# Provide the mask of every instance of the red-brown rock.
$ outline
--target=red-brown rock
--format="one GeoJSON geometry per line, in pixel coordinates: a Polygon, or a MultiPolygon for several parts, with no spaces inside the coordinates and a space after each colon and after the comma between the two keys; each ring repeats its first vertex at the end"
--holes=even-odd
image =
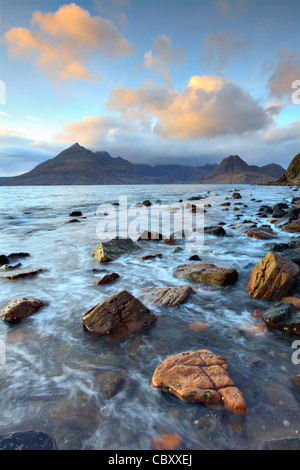
{"type": "Polygon", "coordinates": [[[295,282],[300,270],[299,266],[292,262],[287,260],[276,253],[270,251],[255,267],[251,273],[248,285],[248,292],[252,298],[266,300],[275,300],[280,299],[288,294],[295,282]]]}
{"type": "Polygon", "coordinates": [[[114,282],[119,278],[120,278],[120,275],[116,273],[112,273],[104,276],[95,284],[99,285],[103,285],[110,284],[114,282]]]}
{"type": "Polygon", "coordinates": [[[278,235],[269,227],[253,227],[255,228],[250,228],[247,233],[247,236],[253,238],[264,240],[275,239],[273,238],[278,238],[278,235]]]}
{"type": "Polygon", "coordinates": [[[22,319],[30,316],[36,312],[42,307],[46,305],[46,303],[40,300],[33,298],[26,297],[22,298],[16,299],[8,303],[1,312],[1,317],[6,321],[12,323],[22,320],[22,319]]]}
{"type": "Polygon", "coordinates": [[[226,359],[213,353],[205,348],[193,351],[189,351],[167,357],[156,369],[152,378],[152,386],[172,393],[184,400],[201,403],[208,405],[224,402],[226,408],[231,412],[245,416],[247,407],[243,395],[235,386],[228,373],[227,368],[226,359]]]}
{"type": "Polygon", "coordinates": [[[86,328],[90,331],[100,335],[114,335],[121,339],[125,338],[133,334],[139,333],[148,328],[156,321],[156,317],[146,306],[131,294],[125,290],[123,290],[93,307],[83,315],[83,321],[86,328]]]}

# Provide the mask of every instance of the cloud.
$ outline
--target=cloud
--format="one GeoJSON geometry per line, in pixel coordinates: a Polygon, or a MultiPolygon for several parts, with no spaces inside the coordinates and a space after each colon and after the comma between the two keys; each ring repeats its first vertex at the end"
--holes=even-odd
{"type": "Polygon", "coordinates": [[[224,0],[217,0],[215,4],[216,4],[217,7],[223,15],[227,15],[228,14],[230,9],[230,5],[228,1],[224,0]]]}
{"type": "Polygon", "coordinates": [[[162,75],[167,84],[172,85],[173,82],[170,70],[171,65],[174,64],[180,66],[184,59],[184,54],[182,49],[180,48],[173,49],[171,40],[168,36],[164,35],[158,35],[154,40],[153,50],[157,53],[154,55],[152,49],[148,51],[144,54],[144,67],[150,70],[162,75]]]}
{"type": "Polygon", "coordinates": [[[211,34],[205,37],[204,42],[204,46],[202,58],[201,62],[208,66],[215,65],[216,70],[220,71],[224,69],[231,61],[237,58],[244,49],[249,43],[249,41],[243,40],[241,35],[235,32],[231,31],[225,31],[223,32],[211,34]]]}
{"type": "Polygon", "coordinates": [[[297,141],[299,146],[300,138],[299,139],[300,134],[300,120],[295,122],[291,123],[284,126],[276,127],[270,129],[265,132],[264,136],[264,140],[275,143],[286,141],[297,141]]]}
{"type": "Polygon", "coordinates": [[[270,91],[271,95],[279,99],[291,99],[293,91],[292,86],[293,81],[300,79],[300,55],[297,51],[293,51],[286,48],[278,51],[278,61],[275,67],[274,72],[268,80],[267,87],[270,91]]]}
{"type": "Polygon", "coordinates": [[[43,13],[39,11],[34,12],[32,18],[32,27],[39,30],[37,32],[21,27],[13,27],[4,34],[11,56],[19,58],[26,58],[32,61],[41,69],[46,72],[53,81],[61,81],[70,79],[75,80],[83,79],[88,80],[99,79],[99,76],[95,75],[88,71],[86,64],[94,53],[100,53],[112,59],[134,53],[133,48],[123,35],[119,33],[114,24],[108,19],[97,16],[92,17],[89,12],[74,3],[61,6],[56,12],[43,13]]]}
{"type": "Polygon", "coordinates": [[[216,0],[215,5],[220,12],[223,16],[226,16],[230,14],[231,18],[233,15],[235,18],[239,16],[241,12],[243,12],[248,6],[248,0],[216,0]]]}
{"type": "Polygon", "coordinates": [[[272,124],[272,117],[251,95],[223,77],[211,76],[192,76],[186,88],[180,91],[167,89],[154,82],[146,82],[136,89],[117,88],[112,91],[107,105],[110,110],[117,111],[125,119],[130,119],[130,111],[138,120],[139,112],[144,117],[146,112],[153,119],[153,132],[164,138],[181,140],[200,139],[229,134],[240,134],[257,131],[265,128],[272,124]]]}

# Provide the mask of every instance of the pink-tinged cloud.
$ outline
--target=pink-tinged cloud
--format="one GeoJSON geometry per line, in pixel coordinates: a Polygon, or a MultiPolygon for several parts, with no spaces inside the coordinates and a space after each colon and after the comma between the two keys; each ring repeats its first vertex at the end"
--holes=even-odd
{"type": "Polygon", "coordinates": [[[192,76],[186,88],[180,91],[167,89],[154,82],[146,82],[136,89],[117,88],[112,91],[107,105],[110,110],[119,113],[123,119],[129,120],[132,113],[138,121],[139,113],[144,120],[146,112],[154,122],[153,132],[164,138],[181,140],[209,138],[222,135],[239,134],[261,130],[272,124],[273,120],[270,112],[262,107],[251,95],[223,77],[209,76],[192,76]]]}
{"type": "Polygon", "coordinates": [[[270,90],[270,94],[275,97],[281,99],[288,98],[286,99],[291,99],[293,91],[292,87],[292,83],[296,80],[300,79],[300,55],[297,51],[293,51],[288,49],[282,49],[278,51],[278,61],[275,68],[274,72],[270,78],[266,87],[270,90]]]}
{"type": "Polygon", "coordinates": [[[76,80],[80,79],[91,80],[100,77],[94,75],[88,71],[87,64],[92,53],[99,53],[113,59],[126,55],[135,53],[133,48],[124,36],[118,32],[117,28],[110,20],[97,16],[92,17],[89,12],[74,3],[61,6],[56,12],[43,13],[39,11],[34,11],[31,22],[33,29],[39,28],[37,33],[26,28],[16,27],[12,28],[6,32],[5,37],[10,53],[13,57],[30,59],[40,68],[45,71],[52,80],[59,81],[70,79],[76,80]]]}

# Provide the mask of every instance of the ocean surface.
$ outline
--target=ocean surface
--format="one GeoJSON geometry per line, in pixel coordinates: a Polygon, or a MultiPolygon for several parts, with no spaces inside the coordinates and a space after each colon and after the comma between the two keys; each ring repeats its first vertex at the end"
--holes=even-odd
{"type": "MultiPolygon", "coordinates": [[[[0,187],[0,253],[29,252],[32,256],[20,260],[23,269],[41,267],[47,270],[33,278],[15,280],[0,280],[0,306],[16,297],[31,296],[46,301],[48,305],[32,316],[12,326],[0,321],[0,341],[5,347],[5,355],[0,364],[0,434],[33,428],[53,434],[59,449],[151,449],[153,437],[166,434],[181,434],[181,449],[258,449],[263,440],[297,436],[300,431],[300,396],[293,386],[293,377],[300,372],[300,366],[292,363],[292,342],[297,338],[278,333],[256,330],[256,321],[251,317],[255,309],[265,310],[271,303],[253,300],[248,296],[247,285],[251,270],[267,254],[269,242],[249,238],[233,228],[239,221],[249,219],[265,224],[268,219],[261,219],[256,215],[261,204],[273,205],[277,202],[289,202],[297,193],[291,188],[242,185],[144,185],[128,186],[0,187]],[[90,255],[100,242],[99,236],[110,238],[114,233],[114,222],[118,208],[113,202],[126,201],[131,210],[131,235],[147,228],[147,213],[135,222],[136,204],[148,199],[157,204],[155,221],[160,213],[177,213],[190,196],[203,196],[199,203],[211,205],[204,214],[204,224],[208,226],[225,222],[226,237],[205,236],[203,245],[188,244],[184,239],[176,241],[183,251],[174,252],[174,247],[151,241],[141,243],[141,253],[123,257],[113,262],[101,265],[90,255]],[[152,373],[167,355],[200,348],[207,348],[227,358],[230,376],[244,395],[248,407],[246,417],[241,418],[224,411],[220,420],[206,406],[187,403],[151,386],[152,373]],[[90,308],[124,288],[140,299],[158,316],[155,326],[143,334],[115,343],[88,333],[83,327],[82,316],[90,308]],[[239,274],[238,282],[226,288],[208,287],[190,283],[195,291],[187,303],[177,308],[154,307],[144,300],[144,288],[165,287],[187,284],[173,276],[173,269],[180,264],[193,263],[187,259],[197,251],[203,263],[235,268],[239,274]],[[124,368],[126,372],[125,385],[108,400],[99,392],[99,377],[104,371],[124,368]],[[106,272],[118,272],[121,277],[115,284],[104,286],[95,285],[106,272]],[[188,325],[194,322],[206,322],[210,327],[202,331],[192,330],[188,325]],[[139,255],[160,252],[164,257],[142,262],[139,255]],[[78,223],[67,223],[73,210],[83,211],[78,223]],[[230,199],[234,188],[243,196],[241,200],[230,199]],[[232,206],[226,212],[220,204],[226,202],[228,196],[232,206]]],[[[274,228],[283,243],[294,237],[274,228]]],[[[125,213],[125,205],[120,205],[119,223],[125,213]]],[[[198,213],[200,227],[203,215],[198,213]]]]}

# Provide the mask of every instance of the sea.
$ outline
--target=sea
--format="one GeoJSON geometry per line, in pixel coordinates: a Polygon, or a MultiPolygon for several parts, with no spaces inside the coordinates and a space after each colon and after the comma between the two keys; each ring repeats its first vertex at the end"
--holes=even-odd
{"type": "Polygon", "coordinates": [[[153,438],[173,434],[180,435],[180,450],[215,449],[260,449],[267,440],[297,437],[300,431],[300,395],[293,383],[293,377],[300,372],[300,365],[292,361],[296,337],[261,329],[253,316],[254,310],[264,311],[274,303],[251,299],[246,289],[251,271],[266,254],[274,242],[287,242],[295,238],[257,215],[260,206],[290,201],[299,193],[294,188],[254,185],[110,185],[106,186],[78,186],[0,187],[0,255],[27,251],[31,256],[20,260],[23,269],[46,268],[39,276],[12,281],[0,279],[0,307],[13,299],[29,296],[44,300],[48,305],[32,316],[12,325],[0,321],[0,435],[9,432],[31,429],[47,432],[54,437],[58,449],[145,450],[153,448],[153,438]],[[227,359],[229,375],[244,395],[247,405],[246,417],[237,416],[225,411],[220,412],[198,404],[188,403],[175,396],[152,387],[151,380],[155,369],[169,355],[202,348],[207,348],[227,359]],[[91,334],[84,328],[82,317],[86,311],[124,288],[147,305],[157,317],[155,325],[143,333],[118,342],[91,334]],[[124,227],[131,226],[127,234],[135,241],[142,230],[148,230],[152,209],[155,221],[162,220],[156,227],[172,231],[180,229],[179,218],[167,225],[170,214],[190,213],[190,204],[204,205],[192,223],[188,216],[182,228],[192,233],[189,239],[176,239],[176,245],[168,245],[158,241],[141,241],[139,252],[124,256],[110,263],[100,264],[91,254],[100,242],[116,235],[124,236],[124,227]],[[173,277],[173,269],[182,264],[195,263],[188,258],[196,253],[206,263],[235,268],[239,274],[238,282],[226,287],[205,286],[173,277]],[[188,302],[178,307],[161,307],[153,305],[145,295],[146,289],[177,286],[190,283],[194,291],[188,302]],[[235,225],[244,220],[270,225],[278,235],[278,239],[267,241],[254,239],[234,229],[235,225]],[[126,379],[109,399],[104,393],[101,374],[122,369],[126,379]],[[203,226],[213,226],[222,222],[227,236],[204,235],[193,243],[192,235],[203,233],[203,226]],[[102,275],[116,271],[121,276],[116,283],[103,286],[95,285],[102,275]],[[163,257],[145,261],[139,257],[152,253],[161,253],[163,257]],[[232,191],[238,191],[242,197],[238,200],[232,199],[232,191]],[[148,199],[154,206],[145,207],[139,204],[148,199]],[[200,321],[204,328],[195,329],[190,326],[200,321]],[[74,211],[82,211],[82,217],[69,216],[74,211]],[[224,211],[223,202],[231,202],[228,211],[224,211]],[[123,233],[118,233],[121,221],[123,233]],[[68,223],[75,218],[80,222],[68,223]]]}

